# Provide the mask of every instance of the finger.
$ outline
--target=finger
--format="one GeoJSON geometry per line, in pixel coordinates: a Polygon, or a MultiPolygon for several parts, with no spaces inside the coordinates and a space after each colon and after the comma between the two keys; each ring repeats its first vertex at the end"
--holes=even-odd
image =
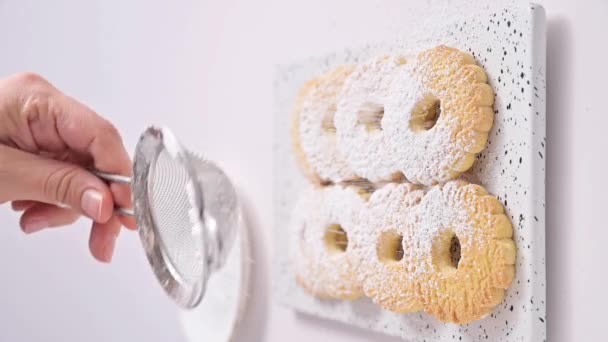
{"type": "MultiPolygon", "coordinates": [[[[110,183],[110,189],[113,195],[115,205],[124,208],[133,208],[131,189],[130,185],[121,183],[110,183]]],[[[63,156],[63,159],[58,159],[64,161],[78,164],[82,165],[86,165],[87,161],[82,155],[78,155],[73,153],[68,154],[63,156]]],[[[129,229],[135,230],[137,226],[134,218],[130,216],[119,216],[122,225],[129,229]]]]}
{"type": "MultiPolygon", "coordinates": [[[[43,202],[32,201],[30,200],[16,200],[18,201],[13,201],[11,204],[13,210],[19,212],[26,210],[32,206],[43,202]]],[[[62,208],[70,208],[69,206],[61,203],[55,203],[54,206],[62,208]]]]}
{"type": "Polygon", "coordinates": [[[27,200],[19,200],[17,201],[13,201],[11,204],[12,209],[17,212],[24,211],[31,207],[39,202],[27,200]]]}
{"type": "MultiPolygon", "coordinates": [[[[101,171],[129,176],[132,171],[132,164],[118,131],[112,124],[89,108],[81,103],[63,94],[40,76],[29,73],[25,73],[10,78],[9,82],[13,82],[13,89],[19,89],[16,98],[19,115],[14,119],[17,123],[13,129],[13,135],[18,137],[18,147],[29,151],[48,150],[54,152],[59,152],[67,149],[89,157],[95,168],[101,171]]],[[[117,206],[128,207],[130,203],[130,191],[128,196],[117,194],[116,198],[117,206]]]]}
{"type": "Polygon", "coordinates": [[[93,159],[94,167],[101,171],[129,176],[132,171],[131,161],[118,130],[108,121],[84,105],[63,94],[58,94],[52,99],[58,108],[51,113],[54,117],[57,134],[67,147],[77,152],[89,155],[93,159]]]}
{"type": "Polygon", "coordinates": [[[89,248],[94,258],[101,262],[107,263],[111,262],[113,255],[116,241],[121,229],[121,223],[117,217],[112,217],[107,223],[94,223],[92,227],[89,242],[89,248]]]}
{"type": "Polygon", "coordinates": [[[138,228],[135,218],[128,216],[120,216],[119,219],[122,225],[130,230],[137,230],[138,228]]]}
{"type": "Polygon", "coordinates": [[[60,227],[74,223],[81,215],[77,212],[71,209],[58,207],[56,206],[44,203],[37,203],[26,210],[22,215],[20,221],[20,225],[22,229],[26,234],[30,234],[46,228],[60,227]]]}
{"type": "Polygon", "coordinates": [[[38,148],[29,128],[28,117],[24,113],[29,111],[29,109],[34,109],[41,107],[40,103],[49,98],[50,94],[58,92],[48,82],[38,75],[31,73],[19,73],[0,80],[0,91],[3,95],[2,98],[3,111],[5,115],[3,123],[0,127],[0,142],[24,150],[32,152],[36,152],[38,148]]]}
{"type": "MultiPolygon", "coordinates": [[[[56,99],[58,106],[63,110],[57,112],[56,121],[57,132],[68,148],[91,157],[94,167],[100,171],[128,176],[132,175],[132,162],[125,148],[121,137],[117,129],[109,122],[84,105],[65,95],[58,95],[56,99]]],[[[113,184],[111,188],[115,205],[120,207],[131,208],[131,190],[129,186],[113,184]]],[[[126,220],[127,225],[133,229],[134,224],[133,220],[126,220]]]]}
{"type": "Polygon", "coordinates": [[[121,136],[116,128],[109,122],[85,106],[67,96],[57,96],[58,106],[63,109],[56,112],[56,119],[57,131],[59,135],[69,148],[82,153],[88,153],[94,160],[95,167],[101,170],[108,172],[130,175],[131,169],[131,161],[124,147],[121,136]]]}
{"type": "Polygon", "coordinates": [[[51,159],[47,159],[37,155],[0,145],[0,174],[4,172],[8,176],[0,178],[0,196],[11,196],[10,200],[32,200],[51,204],[64,203],[97,222],[106,222],[113,215],[114,203],[112,194],[108,186],[97,177],[84,169],[75,165],[51,159]]]}
{"type": "Polygon", "coordinates": [[[0,82],[0,86],[11,107],[6,109],[10,114],[10,119],[4,127],[0,128],[0,133],[7,134],[13,138],[20,149],[34,152],[35,147],[44,147],[39,149],[53,152],[68,149],[87,154],[93,157],[96,167],[103,171],[128,175],[130,171],[130,159],[123,145],[122,140],[115,127],[91,109],[61,92],[42,77],[32,73],[20,73],[12,76],[0,82]]]}

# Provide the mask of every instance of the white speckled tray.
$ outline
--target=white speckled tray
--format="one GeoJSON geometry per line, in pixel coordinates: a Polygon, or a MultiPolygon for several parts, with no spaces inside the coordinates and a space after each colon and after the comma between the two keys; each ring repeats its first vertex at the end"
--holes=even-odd
{"type": "MultiPolygon", "coordinates": [[[[545,11],[537,5],[512,5],[505,7],[485,6],[472,13],[434,21],[432,17],[421,27],[413,27],[407,21],[389,20],[378,25],[391,25],[390,30],[396,34],[384,40],[319,57],[314,57],[295,64],[279,68],[276,79],[275,214],[275,247],[274,292],[281,302],[299,311],[402,337],[410,341],[478,341],[542,341],[546,339],[545,312],[545,84],[545,11]],[[338,64],[363,61],[371,57],[388,53],[412,53],[441,44],[470,51],[487,72],[490,84],[496,92],[495,111],[495,123],[490,136],[488,148],[481,153],[472,170],[466,177],[483,185],[504,203],[514,225],[514,238],[518,248],[515,278],[504,301],[488,317],[467,325],[445,324],[424,313],[397,314],[381,310],[367,299],[350,302],[320,300],[307,295],[296,285],[287,258],[287,226],[291,210],[298,193],[307,183],[296,166],[290,147],[289,116],[297,90],[303,81],[338,64]]],[[[403,11],[409,10],[404,3],[403,11]]]]}

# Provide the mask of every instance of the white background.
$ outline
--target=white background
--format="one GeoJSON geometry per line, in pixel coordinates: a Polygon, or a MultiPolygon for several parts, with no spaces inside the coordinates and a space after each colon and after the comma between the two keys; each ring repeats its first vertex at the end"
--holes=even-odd
{"type": "MultiPolygon", "coordinates": [[[[131,151],[141,130],[149,123],[169,124],[185,144],[219,162],[238,184],[249,201],[250,218],[256,228],[256,284],[252,295],[253,311],[248,313],[242,340],[249,341],[390,341],[394,339],[295,314],[270,302],[268,281],[272,217],[272,82],[274,62],[306,56],[313,44],[316,50],[327,51],[348,41],[364,41],[369,28],[367,16],[397,15],[401,13],[383,13],[377,1],[328,4],[321,0],[292,2],[275,0],[84,1],[0,0],[0,77],[23,70],[36,71],[112,120],[123,134],[131,151]]],[[[608,299],[605,292],[606,246],[608,239],[604,205],[608,187],[605,179],[608,115],[605,107],[608,54],[608,1],[544,0],[548,18],[547,203],[548,341],[602,340],[604,324],[603,318],[608,299]]],[[[111,265],[96,264],[87,252],[88,224],[83,221],[71,227],[24,236],[18,228],[18,217],[7,208],[0,208],[0,341],[178,341],[182,339],[175,307],[163,294],[150,271],[136,234],[125,231],[118,244],[115,259],[111,265]]],[[[425,1],[456,5],[459,1],[425,1]]]]}

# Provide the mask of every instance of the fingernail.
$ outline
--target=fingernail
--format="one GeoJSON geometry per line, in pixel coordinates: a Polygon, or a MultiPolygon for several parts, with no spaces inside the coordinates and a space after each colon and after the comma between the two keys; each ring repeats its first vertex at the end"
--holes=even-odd
{"type": "Polygon", "coordinates": [[[105,242],[102,255],[102,261],[107,263],[111,262],[113,257],[115,246],[116,239],[117,237],[116,236],[112,237],[111,237],[105,242]]]}
{"type": "Polygon", "coordinates": [[[103,197],[101,193],[97,190],[89,189],[84,192],[81,199],[81,207],[85,214],[94,220],[99,220],[101,214],[103,197]]]}
{"type": "Polygon", "coordinates": [[[33,219],[29,221],[24,223],[24,232],[27,234],[33,233],[41,230],[48,227],[49,225],[47,221],[43,219],[33,219]]]}

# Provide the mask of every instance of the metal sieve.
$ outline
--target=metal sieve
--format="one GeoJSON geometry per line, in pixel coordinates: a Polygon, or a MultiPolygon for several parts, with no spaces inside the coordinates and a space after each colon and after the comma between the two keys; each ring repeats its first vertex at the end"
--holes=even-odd
{"type": "Polygon", "coordinates": [[[137,221],[140,238],[151,266],[159,282],[168,295],[179,305],[184,308],[192,308],[198,305],[203,297],[209,277],[225,264],[241,222],[241,215],[234,186],[221,169],[211,162],[183,148],[168,128],[149,127],[140,137],[134,157],[133,178],[93,170],[97,176],[109,182],[130,184],[132,188],[134,209],[116,208],[116,214],[133,216],[137,221]]]}

